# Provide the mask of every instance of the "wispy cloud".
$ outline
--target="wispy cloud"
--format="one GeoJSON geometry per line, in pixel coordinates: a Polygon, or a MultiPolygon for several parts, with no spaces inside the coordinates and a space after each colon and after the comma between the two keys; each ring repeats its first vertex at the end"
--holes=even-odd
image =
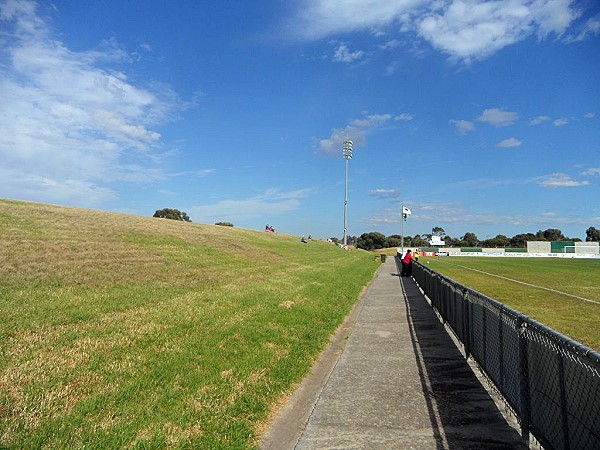
{"type": "MultiPolygon", "coordinates": [[[[586,226],[597,221],[598,217],[575,217],[554,212],[549,212],[526,214],[501,214],[490,211],[480,211],[474,210],[468,205],[464,205],[458,202],[440,202],[438,203],[414,203],[409,207],[413,213],[411,217],[411,223],[441,224],[445,227],[452,225],[459,225],[464,231],[468,231],[470,227],[491,225],[495,227],[500,224],[522,227],[530,227],[534,231],[545,227],[577,224],[586,226]]],[[[391,208],[385,208],[372,216],[363,218],[361,222],[376,226],[384,226],[390,224],[400,223],[401,219],[399,209],[391,208]]],[[[428,229],[418,228],[409,224],[412,230],[406,233],[410,235],[428,233],[428,229]]],[[[521,232],[527,232],[526,228],[521,232]]]]}
{"type": "Polygon", "coordinates": [[[581,173],[581,175],[588,176],[600,176],[600,168],[589,168],[587,169],[581,173]]]}
{"type": "Polygon", "coordinates": [[[235,200],[222,200],[214,204],[208,205],[193,206],[190,210],[190,214],[196,222],[207,223],[218,221],[244,221],[264,217],[266,222],[272,221],[272,218],[298,209],[301,205],[301,200],[315,194],[313,189],[304,189],[286,192],[273,188],[259,195],[245,199],[235,200]]]}
{"type": "Polygon", "coordinates": [[[391,199],[398,198],[400,194],[399,190],[393,189],[374,189],[376,190],[369,191],[369,195],[380,199],[391,199]]]}
{"type": "Polygon", "coordinates": [[[521,145],[522,145],[522,141],[519,140],[513,137],[506,139],[497,144],[498,147],[506,148],[510,148],[517,147],[521,145]]]}
{"type": "Polygon", "coordinates": [[[456,128],[459,134],[464,135],[474,130],[475,128],[474,123],[470,121],[464,120],[450,120],[450,123],[456,126],[456,128]]]}
{"type": "Polygon", "coordinates": [[[540,186],[548,188],[574,187],[586,186],[590,184],[587,180],[582,181],[578,181],[573,179],[568,175],[563,173],[553,173],[544,179],[538,182],[540,186]]]}
{"type": "Polygon", "coordinates": [[[158,127],[172,119],[183,104],[169,87],[164,85],[142,86],[131,81],[126,73],[115,68],[131,63],[132,57],[113,40],[105,41],[96,49],[73,51],[61,42],[38,12],[36,2],[25,1],[0,3],[0,25],[3,30],[3,44],[0,56],[3,69],[0,73],[0,89],[2,96],[0,115],[3,131],[0,135],[0,166],[5,168],[0,179],[0,191],[11,192],[26,179],[28,188],[31,198],[53,201],[63,199],[71,204],[92,205],[114,200],[118,195],[109,186],[112,181],[146,181],[164,177],[151,163],[166,153],[158,127]]]}
{"type": "Polygon", "coordinates": [[[333,59],[336,62],[351,63],[361,59],[365,56],[365,52],[360,50],[354,51],[350,51],[346,44],[340,44],[336,49],[334,54],[333,59]]]}
{"type": "Polygon", "coordinates": [[[550,120],[551,118],[548,116],[544,115],[540,115],[533,118],[529,121],[529,124],[533,126],[538,125],[550,120]]]}
{"type": "Polygon", "coordinates": [[[320,154],[331,156],[342,156],[342,151],[343,141],[348,138],[353,141],[354,147],[360,147],[366,145],[366,138],[367,134],[379,129],[393,121],[406,121],[412,119],[412,115],[405,113],[395,117],[391,114],[370,114],[358,119],[351,119],[346,127],[342,128],[333,129],[330,137],[325,139],[320,139],[314,138],[317,147],[316,152],[320,154]]]}
{"type": "Polygon", "coordinates": [[[556,126],[564,126],[568,124],[569,123],[569,119],[565,118],[560,118],[555,120],[554,119],[553,124],[556,126]]]}
{"type": "Polygon", "coordinates": [[[598,35],[600,35],[600,14],[597,14],[596,16],[589,19],[581,26],[576,30],[564,39],[568,42],[580,42],[598,35]]]}

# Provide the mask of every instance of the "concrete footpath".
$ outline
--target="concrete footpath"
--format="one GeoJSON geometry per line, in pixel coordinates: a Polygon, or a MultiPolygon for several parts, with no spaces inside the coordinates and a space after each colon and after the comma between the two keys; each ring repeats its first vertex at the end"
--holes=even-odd
{"type": "Polygon", "coordinates": [[[526,448],[513,424],[507,422],[424,298],[412,278],[401,278],[394,258],[388,258],[348,318],[338,331],[314,368],[282,410],[260,444],[262,450],[281,449],[520,449],[526,448]]]}

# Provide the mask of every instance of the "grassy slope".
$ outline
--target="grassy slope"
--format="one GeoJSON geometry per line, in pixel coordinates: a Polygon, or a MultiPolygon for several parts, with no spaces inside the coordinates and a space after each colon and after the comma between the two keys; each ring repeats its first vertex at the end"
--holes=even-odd
{"type": "Polygon", "coordinates": [[[600,260],[594,259],[520,258],[450,257],[452,258],[429,258],[429,267],[471,288],[483,293],[600,352],[600,305],[587,302],[549,291],[527,286],[464,268],[467,267],[567,293],[600,302],[600,260]]]}
{"type": "Polygon", "coordinates": [[[0,447],[5,448],[159,448],[252,448],[274,405],[303,377],[378,266],[370,253],[359,251],[345,252],[323,241],[300,244],[297,238],[238,229],[37,204],[0,200],[0,437],[0,447]]]}

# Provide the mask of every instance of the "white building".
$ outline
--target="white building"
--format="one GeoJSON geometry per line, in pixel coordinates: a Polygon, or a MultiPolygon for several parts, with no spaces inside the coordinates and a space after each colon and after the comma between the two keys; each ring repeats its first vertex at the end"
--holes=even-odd
{"type": "Polygon", "coordinates": [[[434,235],[433,237],[432,235],[428,242],[430,246],[435,247],[443,246],[445,245],[445,241],[439,236],[434,235]]]}

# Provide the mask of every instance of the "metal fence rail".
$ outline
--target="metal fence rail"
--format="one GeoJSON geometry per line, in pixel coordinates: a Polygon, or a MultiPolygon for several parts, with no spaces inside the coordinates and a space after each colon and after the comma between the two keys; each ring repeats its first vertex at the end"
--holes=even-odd
{"type": "Polygon", "coordinates": [[[493,383],[519,420],[523,437],[527,439],[530,432],[545,449],[600,449],[600,354],[593,351],[522,314],[480,293],[462,285],[417,263],[413,267],[413,277],[444,321],[453,331],[464,346],[465,354],[473,358],[493,383]]]}

